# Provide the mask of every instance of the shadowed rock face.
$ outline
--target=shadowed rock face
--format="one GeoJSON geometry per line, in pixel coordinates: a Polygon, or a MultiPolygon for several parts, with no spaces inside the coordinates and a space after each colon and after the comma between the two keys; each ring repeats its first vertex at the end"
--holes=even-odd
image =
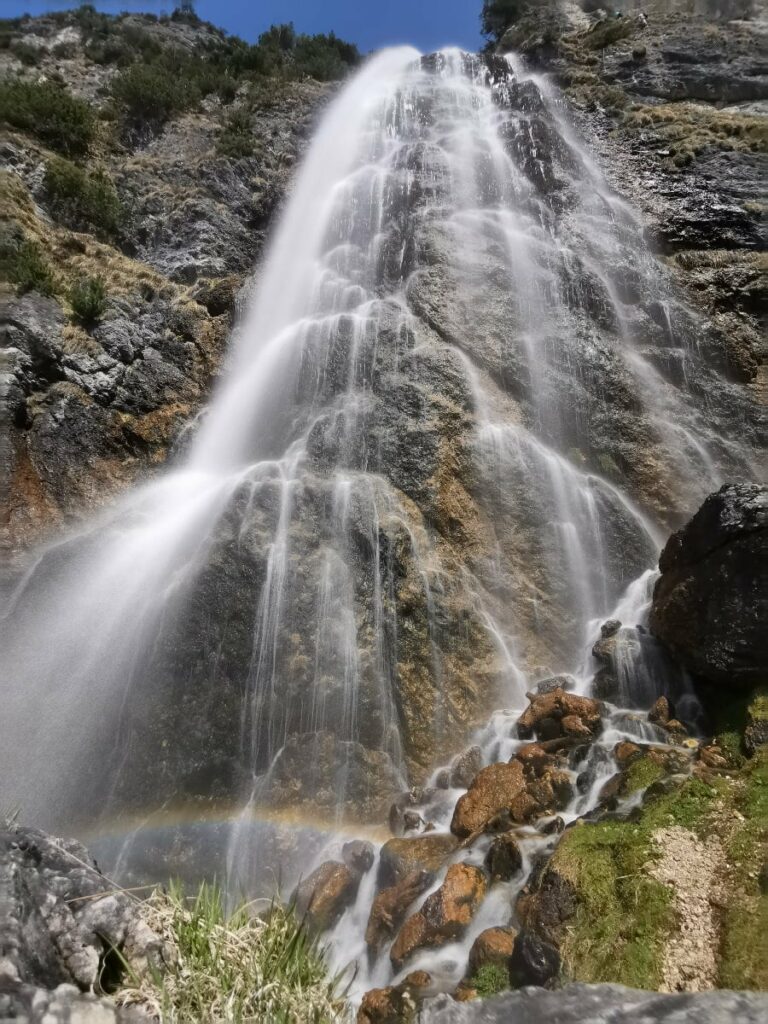
{"type": "Polygon", "coordinates": [[[681,1024],[722,1024],[726,1021],[737,1020],[750,1024],[759,1024],[768,1012],[768,996],[756,993],[715,992],[690,995],[666,995],[630,989],[615,985],[589,985],[573,984],[553,992],[532,988],[473,1003],[458,1004],[449,997],[441,996],[423,1006],[418,1017],[419,1024],[507,1024],[508,1020],[520,1024],[544,1024],[555,1019],[561,1024],[681,1024]]]}
{"type": "Polygon", "coordinates": [[[670,538],[660,558],[661,576],[655,588],[650,621],[650,627],[692,674],[710,682],[742,687],[761,683],[768,674],[768,557],[768,489],[754,485],[727,485],[706,500],[690,522],[670,538]]]}

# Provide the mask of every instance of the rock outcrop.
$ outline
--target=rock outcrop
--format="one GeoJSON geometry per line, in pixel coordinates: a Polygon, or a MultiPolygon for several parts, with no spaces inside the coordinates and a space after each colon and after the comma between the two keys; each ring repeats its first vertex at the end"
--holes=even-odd
{"type": "Polygon", "coordinates": [[[707,499],[689,523],[670,538],[659,560],[661,576],[656,585],[650,619],[650,628],[693,675],[714,684],[748,688],[768,679],[768,489],[755,485],[727,485],[707,499]]]}
{"type": "Polygon", "coordinates": [[[502,995],[494,999],[458,1004],[449,997],[441,996],[424,1004],[418,1018],[419,1024],[507,1024],[510,1020],[520,1024],[543,1024],[555,1020],[560,1024],[718,1024],[737,1020],[746,1024],[760,1024],[768,1011],[768,996],[758,993],[725,992],[667,995],[631,989],[616,985],[593,985],[571,984],[555,992],[532,988],[502,995]]]}

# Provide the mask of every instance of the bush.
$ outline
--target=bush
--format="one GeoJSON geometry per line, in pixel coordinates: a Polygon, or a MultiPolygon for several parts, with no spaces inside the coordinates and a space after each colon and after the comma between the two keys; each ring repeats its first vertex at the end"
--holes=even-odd
{"type": "Polygon", "coordinates": [[[128,119],[134,123],[146,122],[157,125],[162,124],[174,115],[192,107],[199,101],[200,94],[195,82],[187,81],[172,68],[157,64],[137,64],[130,67],[116,76],[112,84],[111,94],[128,119]]]}
{"type": "Polygon", "coordinates": [[[36,291],[45,295],[51,295],[56,289],[55,278],[39,246],[35,242],[19,239],[4,245],[0,254],[0,263],[3,275],[7,280],[16,285],[18,294],[22,295],[30,291],[36,291]]]}
{"type": "Polygon", "coordinates": [[[97,172],[90,175],[68,160],[56,158],[47,165],[44,180],[44,186],[51,212],[60,221],[75,230],[93,230],[103,237],[112,238],[118,232],[123,216],[122,206],[112,181],[105,172],[97,172]]]}
{"type": "Polygon", "coordinates": [[[13,43],[10,47],[12,54],[23,64],[27,66],[35,66],[39,64],[41,55],[39,49],[29,44],[22,41],[18,41],[13,43]]]}
{"type": "Polygon", "coordinates": [[[39,83],[16,80],[0,81],[0,120],[16,128],[30,133],[52,148],[71,157],[86,154],[94,134],[95,120],[91,107],[84,101],[74,97],[65,89],[48,81],[39,83]]]}
{"type": "Polygon", "coordinates": [[[70,289],[69,298],[75,318],[86,326],[90,326],[99,320],[105,311],[107,299],[106,284],[101,276],[83,278],[76,281],[70,289]]]}
{"type": "Polygon", "coordinates": [[[236,159],[250,156],[254,153],[255,142],[249,113],[246,109],[240,108],[232,113],[225,124],[217,141],[216,149],[219,153],[236,159]]]}

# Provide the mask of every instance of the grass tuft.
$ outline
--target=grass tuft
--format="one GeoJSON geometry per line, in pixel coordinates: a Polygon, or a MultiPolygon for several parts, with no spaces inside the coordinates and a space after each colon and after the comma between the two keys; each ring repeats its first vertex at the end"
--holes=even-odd
{"type": "Polygon", "coordinates": [[[508,990],[510,987],[509,972],[496,963],[488,963],[481,966],[473,976],[468,984],[475,989],[480,998],[486,998],[508,990]]]}
{"type": "Polygon", "coordinates": [[[210,1024],[251,1024],[263,1021],[272,1024],[329,1024],[340,1019],[344,1004],[335,979],[329,975],[323,952],[290,910],[273,903],[265,917],[254,916],[251,905],[245,904],[228,916],[220,888],[204,883],[194,897],[187,897],[177,883],[166,892],[157,890],[145,904],[145,921],[176,950],[175,960],[164,976],[147,978],[118,994],[118,1001],[125,1005],[139,1005],[166,1024],[186,1024],[193,1021],[210,1024]]]}

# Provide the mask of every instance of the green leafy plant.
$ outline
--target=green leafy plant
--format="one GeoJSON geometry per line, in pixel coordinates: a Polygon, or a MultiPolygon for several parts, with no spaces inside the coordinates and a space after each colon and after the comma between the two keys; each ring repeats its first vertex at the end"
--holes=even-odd
{"type": "Polygon", "coordinates": [[[105,311],[107,300],[106,284],[101,276],[82,278],[76,281],[70,289],[69,297],[73,312],[77,320],[86,326],[91,326],[99,320],[105,311]]]}
{"type": "Polygon", "coordinates": [[[93,112],[88,103],[73,96],[64,88],[49,81],[33,82],[18,80],[5,80],[0,83],[0,121],[33,135],[49,147],[69,156],[78,156],[86,153],[94,136],[95,120],[93,112]]]}
{"type": "Polygon", "coordinates": [[[509,973],[498,964],[488,963],[481,966],[472,978],[470,984],[477,992],[479,997],[486,998],[510,989],[509,973]]]}
{"type": "Polygon", "coordinates": [[[176,73],[172,67],[156,64],[135,64],[118,74],[113,81],[111,91],[114,99],[128,120],[134,123],[146,122],[159,126],[173,116],[195,105],[201,96],[195,83],[176,73]]]}
{"type": "Polygon", "coordinates": [[[255,144],[254,135],[248,110],[240,108],[231,114],[225,124],[217,141],[217,150],[220,154],[237,159],[253,155],[255,144]]]}
{"type": "Polygon", "coordinates": [[[123,217],[122,206],[111,178],[101,170],[90,175],[69,160],[56,158],[47,165],[44,180],[44,186],[51,211],[56,218],[76,230],[93,230],[105,237],[112,237],[117,233],[123,217]]]}

